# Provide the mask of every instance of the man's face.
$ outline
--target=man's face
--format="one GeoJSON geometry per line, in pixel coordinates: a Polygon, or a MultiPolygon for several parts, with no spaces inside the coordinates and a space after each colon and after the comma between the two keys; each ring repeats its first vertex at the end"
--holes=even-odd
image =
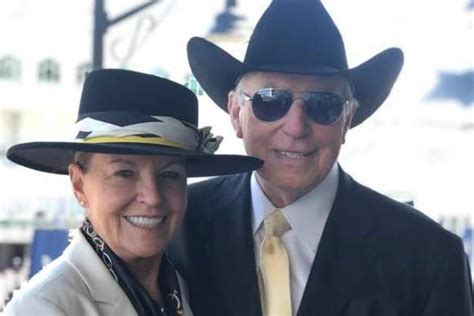
{"type": "MultiPolygon", "coordinates": [[[[345,135],[350,124],[352,113],[348,115],[343,114],[335,124],[327,126],[315,123],[307,116],[301,99],[296,99],[293,103],[286,116],[274,122],[263,122],[256,118],[252,110],[251,101],[243,101],[241,95],[239,104],[239,91],[229,93],[229,111],[234,128],[238,137],[243,139],[247,154],[264,160],[265,164],[258,172],[260,184],[272,200],[273,193],[280,195],[290,194],[287,198],[282,197],[282,201],[271,201],[278,204],[286,205],[308,192],[320,183],[326,176],[337,159],[341,146],[345,140],[345,135]]],[[[292,91],[297,98],[303,91],[319,91],[324,90],[336,92],[348,99],[350,90],[347,81],[339,77],[318,77],[307,75],[300,75],[276,73],[265,73],[260,72],[246,74],[242,79],[237,90],[251,96],[258,90],[262,88],[276,88],[292,91]]]]}

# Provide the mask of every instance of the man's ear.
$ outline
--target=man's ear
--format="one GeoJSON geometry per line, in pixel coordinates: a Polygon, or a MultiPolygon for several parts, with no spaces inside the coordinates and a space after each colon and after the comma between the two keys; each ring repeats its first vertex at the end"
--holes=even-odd
{"type": "Polygon", "coordinates": [[[342,144],[344,144],[346,140],[346,136],[348,131],[350,128],[352,121],[353,118],[357,109],[357,106],[352,106],[351,108],[351,112],[347,114],[342,114],[345,115],[345,120],[344,124],[343,137],[342,144]]]}
{"type": "Polygon", "coordinates": [[[228,112],[230,116],[231,122],[238,138],[242,138],[243,136],[242,129],[240,121],[240,113],[241,107],[239,104],[238,95],[236,91],[235,90],[231,90],[228,94],[228,101],[227,105],[228,109],[228,112]]]}
{"type": "Polygon", "coordinates": [[[75,196],[81,206],[86,207],[87,207],[87,199],[84,188],[84,173],[82,169],[76,164],[75,163],[71,163],[68,167],[68,171],[73,190],[75,196]]]}

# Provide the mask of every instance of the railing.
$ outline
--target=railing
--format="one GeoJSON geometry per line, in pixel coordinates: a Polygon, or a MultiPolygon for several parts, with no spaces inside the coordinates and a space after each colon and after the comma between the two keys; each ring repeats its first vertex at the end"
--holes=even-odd
{"type": "Polygon", "coordinates": [[[75,216],[74,218],[60,219],[26,219],[0,220],[0,229],[17,228],[21,229],[54,228],[71,228],[75,227],[79,224],[81,220],[75,216]]]}

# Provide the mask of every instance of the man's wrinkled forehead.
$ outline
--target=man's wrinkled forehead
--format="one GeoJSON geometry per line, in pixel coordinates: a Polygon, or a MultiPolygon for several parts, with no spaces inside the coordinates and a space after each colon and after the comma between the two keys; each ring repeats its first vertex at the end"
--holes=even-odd
{"type": "MultiPolygon", "coordinates": [[[[353,93],[353,85],[351,81],[345,77],[339,74],[319,75],[309,75],[285,73],[269,72],[249,72],[239,77],[236,83],[236,90],[243,89],[247,87],[257,88],[270,88],[268,87],[280,88],[279,86],[283,82],[287,83],[290,85],[297,85],[303,83],[311,83],[316,86],[324,87],[337,87],[343,92],[352,95],[353,93]]],[[[302,90],[306,90],[308,88],[302,88],[302,90]]]]}

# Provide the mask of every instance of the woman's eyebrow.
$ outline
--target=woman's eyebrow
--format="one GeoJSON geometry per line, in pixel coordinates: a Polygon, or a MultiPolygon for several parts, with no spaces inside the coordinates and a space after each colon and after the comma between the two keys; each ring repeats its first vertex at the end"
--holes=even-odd
{"type": "Polygon", "coordinates": [[[185,166],[186,164],[184,159],[178,159],[173,161],[172,161],[165,164],[160,167],[161,169],[170,167],[174,165],[180,165],[185,166]]]}
{"type": "MultiPolygon", "coordinates": [[[[124,164],[134,167],[137,165],[137,162],[133,161],[134,160],[129,160],[122,158],[115,158],[110,161],[111,164],[124,164]]],[[[161,169],[170,167],[174,165],[181,165],[185,166],[185,164],[186,164],[184,159],[177,159],[160,166],[160,170],[161,169]]]]}
{"type": "Polygon", "coordinates": [[[132,161],[121,158],[116,158],[110,161],[111,164],[119,164],[117,163],[126,164],[132,166],[136,166],[136,163],[132,161]]]}

